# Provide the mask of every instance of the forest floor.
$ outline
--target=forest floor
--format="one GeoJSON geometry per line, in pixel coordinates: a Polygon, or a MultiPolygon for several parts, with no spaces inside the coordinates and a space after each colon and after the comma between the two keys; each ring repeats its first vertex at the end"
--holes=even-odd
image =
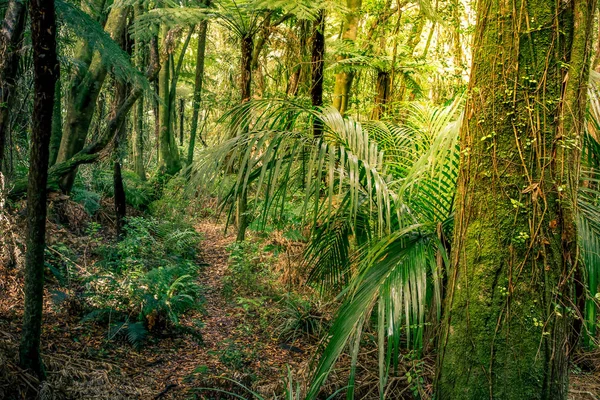
{"type": "MultiPolygon", "coordinates": [[[[199,276],[204,298],[203,310],[188,313],[180,320],[183,326],[192,326],[195,320],[202,320],[201,339],[183,334],[167,332],[163,335],[152,335],[138,351],[125,341],[108,340],[109,333],[106,327],[81,322],[81,316],[66,307],[57,307],[51,299],[55,284],[50,278],[46,286],[42,340],[42,352],[48,378],[43,390],[53,395],[47,399],[136,399],[233,398],[218,391],[234,392],[249,398],[253,397],[240,385],[246,385],[263,393],[265,398],[273,398],[276,391],[281,392],[282,379],[287,373],[287,366],[297,371],[308,360],[311,352],[306,341],[296,340],[292,345],[281,342],[273,326],[266,325],[263,317],[272,312],[277,314],[276,305],[268,300],[260,302],[261,312],[225,298],[223,294],[223,278],[227,271],[229,255],[226,247],[236,239],[233,234],[224,234],[223,223],[212,219],[205,219],[195,225],[202,238],[198,260],[203,266],[199,276]]],[[[37,380],[17,367],[18,342],[21,325],[23,297],[23,279],[20,267],[8,268],[0,262],[0,399],[26,398],[38,391],[39,384],[37,380]]],[[[49,242],[64,241],[82,249],[91,238],[83,236],[78,237],[62,227],[49,223],[49,242]]]]}
{"type": "MultiPolygon", "coordinates": [[[[313,355],[319,346],[318,338],[300,337],[290,341],[282,340],[279,330],[282,305],[276,296],[259,297],[250,295],[227,298],[224,294],[224,286],[230,263],[231,245],[235,240],[233,233],[225,234],[222,221],[209,217],[197,221],[194,226],[202,238],[196,263],[203,265],[197,281],[203,289],[204,302],[202,310],[195,310],[181,317],[181,325],[193,328],[195,321],[203,321],[199,336],[167,331],[150,335],[141,348],[136,349],[124,340],[110,339],[110,330],[104,325],[82,321],[82,313],[75,304],[58,307],[53,299],[58,283],[48,275],[45,297],[42,342],[42,352],[49,379],[40,387],[38,380],[17,367],[19,338],[21,326],[23,295],[22,253],[14,255],[14,266],[0,259],[0,399],[22,399],[37,395],[43,399],[218,399],[234,398],[222,392],[234,392],[243,398],[254,398],[241,385],[251,387],[268,400],[282,393],[283,382],[290,368],[296,382],[305,381],[313,355]]],[[[596,400],[600,398],[600,353],[577,355],[572,375],[570,400],[596,400]]],[[[85,265],[94,262],[90,258],[90,243],[95,239],[82,233],[78,225],[81,214],[71,209],[75,221],[67,226],[48,221],[48,242],[51,249],[57,243],[68,243],[77,256],[72,265],[83,270],[85,265]]],[[[356,381],[375,396],[376,365],[371,364],[373,357],[362,354],[356,381]]],[[[15,249],[22,248],[22,233],[24,229],[24,216],[16,214],[11,231],[4,230],[2,240],[12,240],[19,244],[15,249]]],[[[430,393],[434,362],[432,358],[418,364],[425,379],[420,396],[430,393]]],[[[407,382],[399,377],[395,399],[413,399],[415,392],[407,382]]],[[[332,378],[339,383],[331,388],[343,387],[345,370],[332,378]]],[[[109,232],[100,240],[106,242],[114,233],[109,232]]],[[[104,223],[109,224],[112,215],[104,215],[104,223]]],[[[287,254],[287,263],[297,255],[287,254]]],[[[414,367],[400,366],[406,371],[414,367]]],[[[339,364],[347,364],[347,358],[339,364]]]]}

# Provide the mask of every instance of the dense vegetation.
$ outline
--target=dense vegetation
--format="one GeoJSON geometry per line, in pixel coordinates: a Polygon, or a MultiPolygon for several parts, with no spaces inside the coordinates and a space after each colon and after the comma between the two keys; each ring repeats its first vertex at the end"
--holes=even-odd
{"type": "Polygon", "coordinates": [[[0,0],[0,291],[0,386],[0,398],[250,398],[581,399],[600,397],[600,355],[597,311],[600,301],[600,43],[596,1],[401,0],[199,0],[195,1],[57,0],[0,0]]]}

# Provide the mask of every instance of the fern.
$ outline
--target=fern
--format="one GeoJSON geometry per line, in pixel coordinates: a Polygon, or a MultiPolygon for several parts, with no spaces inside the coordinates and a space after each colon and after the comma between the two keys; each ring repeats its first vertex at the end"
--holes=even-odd
{"type": "Polygon", "coordinates": [[[118,80],[130,83],[134,86],[149,91],[150,87],[147,80],[136,68],[132,66],[129,60],[129,56],[112,39],[99,23],[79,8],[63,0],[55,0],[55,4],[58,22],[73,32],[75,36],[84,39],[89,44],[90,48],[96,51],[100,54],[102,61],[118,80]]]}
{"type": "Polygon", "coordinates": [[[136,348],[140,348],[144,341],[148,333],[143,323],[139,322],[134,323],[127,323],[126,327],[127,333],[127,339],[130,344],[136,348]]]}

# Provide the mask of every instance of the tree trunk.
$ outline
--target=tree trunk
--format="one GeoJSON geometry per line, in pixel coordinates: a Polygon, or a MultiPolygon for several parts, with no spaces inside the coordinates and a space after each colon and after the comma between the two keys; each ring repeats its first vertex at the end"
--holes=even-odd
{"type": "MultiPolygon", "coordinates": [[[[163,101],[159,101],[158,108],[159,134],[159,169],[168,174],[175,174],[179,169],[178,160],[171,144],[172,140],[172,134],[170,118],[171,114],[170,103],[170,57],[167,56],[162,63],[158,78],[159,92],[159,98],[163,101]]],[[[166,28],[162,31],[166,33],[166,28]]]]}
{"type": "Polygon", "coordinates": [[[194,151],[198,125],[198,121],[202,95],[202,89],[204,77],[205,56],[206,46],[206,39],[208,23],[205,19],[198,25],[198,41],[195,76],[195,82],[193,98],[193,113],[191,122],[190,139],[188,149],[187,164],[191,165],[193,161],[194,151]]]}
{"type": "MultiPolygon", "coordinates": [[[[242,37],[241,42],[240,78],[241,94],[241,103],[248,102],[251,98],[251,79],[252,75],[251,70],[251,66],[253,55],[253,39],[252,35],[248,34],[242,37]]],[[[247,188],[242,190],[241,194],[237,201],[237,222],[238,228],[237,241],[240,242],[245,240],[245,234],[249,224],[247,213],[247,188]]]]}
{"type": "Polygon", "coordinates": [[[240,72],[241,103],[251,100],[251,81],[252,80],[251,65],[253,57],[253,39],[252,35],[247,34],[241,38],[241,49],[240,72]]]}
{"type": "Polygon", "coordinates": [[[32,123],[27,206],[27,226],[26,243],[27,247],[25,267],[25,300],[20,351],[20,365],[43,379],[44,370],[40,354],[40,343],[44,287],[44,260],[46,220],[46,191],[53,106],[55,83],[59,78],[60,70],[56,53],[56,28],[54,4],[52,0],[31,0],[29,6],[34,66],[34,105],[32,123]]]}
{"type": "Polygon", "coordinates": [[[49,166],[53,166],[56,162],[61,141],[62,137],[62,95],[61,84],[60,80],[57,80],[55,90],[54,105],[53,112],[52,127],[52,131],[49,148],[50,153],[49,166]]]}
{"type": "MultiPolygon", "coordinates": [[[[60,147],[57,158],[58,163],[66,161],[81,150],[84,146],[87,139],[91,121],[95,112],[97,99],[107,74],[106,68],[99,54],[92,56],[88,47],[84,44],[77,58],[84,65],[89,64],[89,68],[79,72],[73,81],[67,103],[64,129],[60,147]]],[[[129,7],[113,7],[110,12],[105,25],[105,30],[115,41],[120,42],[126,29],[127,16],[129,12],[129,7]]],[[[61,187],[64,192],[70,192],[76,175],[76,170],[64,178],[61,187]]]]}
{"type": "Polygon", "coordinates": [[[16,83],[16,77],[20,56],[26,17],[26,1],[10,0],[8,4],[0,30],[0,165],[2,165],[4,154],[5,141],[9,126],[9,115],[11,107],[12,93],[14,87],[16,83]]]}
{"type": "Polygon", "coordinates": [[[371,119],[376,120],[380,119],[386,110],[386,105],[388,101],[390,84],[390,75],[388,71],[378,70],[376,89],[375,104],[372,114],[371,119]]]}
{"type": "Polygon", "coordinates": [[[160,133],[160,150],[159,167],[169,175],[175,175],[181,168],[181,162],[175,137],[173,133],[174,120],[172,118],[175,112],[175,104],[176,88],[185,53],[189,44],[194,28],[191,28],[184,42],[176,67],[172,55],[173,51],[171,47],[175,43],[174,36],[166,28],[163,28],[164,46],[167,53],[167,57],[159,75],[159,94],[164,103],[159,105],[160,133]]]}
{"type": "MultiPolygon", "coordinates": [[[[354,79],[354,70],[340,71],[336,76],[333,98],[333,106],[338,109],[343,116],[348,108],[349,97],[353,79],[354,79]]],[[[342,36],[342,40],[353,44],[357,37],[360,10],[362,6],[362,0],[347,0],[348,15],[346,15],[345,26],[345,30],[342,36]]],[[[340,60],[346,57],[342,56],[341,55],[340,60]]]]}
{"type": "Polygon", "coordinates": [[[461,165],[457,194],[455,230],[441,338],[436,393],[438,399],[566,399],[568,390],[568,362],[574,346],[573,325],[578,292],[574,276],[578,275],[575,214],[580,149],[585,113],[595,0],[577,0],[567,3],[556,3],[543,0],[507,2],[488,0],[479,2],[477,28],[474,36],[473,65],[461,137],[461,165]]]}
{"type": "Polygon", "coordinates": [[[117,240],[121,240],[123,237],[123,228],[126,215],[126,197],[122,178],[121,167],[119,162],[114,162],[114,173],[113,177],[114,183],[114,199],[116,219],[116,228],[117,240]]]}
{"type": "MultiPolygon", "coordinates": [[[[311,78],[311,103],[314,108],[321,107],[323,104],[323,79],[325,48],[325,39],[324,35],[325,25],[325,14],[324,10],[320,10],[317,19],[314,23],[313,31],[312,44],[311,67],[312,65],[311,78]]],[[[313,136],[316,138],[322,136],[322,126],[321,121],[315,119],[313,122],[313,136]]]]}
{"type": "Polygon", "coordinates": [[[184,98],[180,98],[179,117],[179,136],[180,146],[183,147],[184,143],[184,114],[185,100],[184,98]]]}

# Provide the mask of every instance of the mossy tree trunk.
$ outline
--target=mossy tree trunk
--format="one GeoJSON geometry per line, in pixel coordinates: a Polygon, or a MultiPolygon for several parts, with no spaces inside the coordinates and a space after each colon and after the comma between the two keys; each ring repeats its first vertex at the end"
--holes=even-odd
{"type": "MultiPolygon", "coordinates": [[[[76,74],[72,82],[69,91],[65,108],[66,112],[61,142],[56,161],[58,163],[64,162],[68,160],[84,148],[93,116],[96,109],[96,103],[107,74],[107,69],[99,54],[94,55],[87,43],[82,43],[76,58],[81,65],[89,65],[88,69],[84,68],[76,74]]],[[[105,26],[105,31],[116,41],[120,43],[127,26],[127,17],[130,11],[130,7],[113,7],[108,16],[105,26]]],[[[76,170],[64,177],[61,187],[64,192],[70,192],[76,176],[76,170]]],[[[104,4],[100,0],[97,4],[104,4]]]]}
{"type": "Polygon", "coordinates": [[[2,165],[4,150],[9,124],[9,116],[11,107],[12,93],[16,83],[17,71],[21,52],[20,52],[25,26],[27,1],[12,0],[8,2],[3,21],[0,26],[0,165],[2,165]]]}
{"type": "MultiPolygon", "coordinates": [[[[353,70],[349,69],[337,73],[335,83],[333,97],[333,106],[338,109],[343,116],[348,108],[350,92],[355,73],[353,70]]],[[[344,24],[345,28],[342,36],[342,40],[351,44],[355,42],[357,37],[359,21],[359,15],[362,4],[362,0],[347,0],[347,5],[348,11],[344,24]]],[[[342,54],[341,59],[346,58],[342,54]]]]}
{"type": "MultiPolygon", "coordinates": [[[[205,55],[206,47],[206,40],[208,23],[205,19],[198,25],[198,37],[197,52],[195,76],[195,81],[193,99],[193,108],[187,158],[187,164],[191,165],[193,161],[194,152],[198,127],[198,122],[202,97],[202,89],[204,78],[205,55]]],[[[210,4],[207,0],[206,5],[210,4]]]]}
{"type": "Polygon", "coordinates": [[[40,354],[40,344],[44,288],[44,261],[46,222],[46,187],[48,175],[49,147],[51,131],[55,83],[58,79],[60,71],[56,51],[56,26],[54,4],[53,0],[31,0],[29,5],[34,66],[34,106],[33,110],[27,198],[27,220],[25,276],[25,298],[22,333],[20,347],[20,365],[43,379],[44,370],[40,354]]]}
{"type": "Polygon", "coordinates": [[[496,0],[481,0],[477,7],[478,20],[473,49],[473,63],[461,139],[461,165],[457,197],[454,240],[440,343],[436,395],[438,399],[566,399],[568,390],[568,361],[574,346],[574,314],[580,292],[574,279],[578,272],[576,241],[575,208],[578,183],[579,150],[583,131],[590,56],[590,41],[596,0],[575,0],[567,3],[542,0],[507,2],[496,0]]]}
{"type": "MultiPolygon", "coordinates": [[[[240,80],[241,94],[241,103],[248,102],[251,98],[252,76],[252,72],[251,68],[252,64],[254,45],[254,41],[253,34],[250,33],[245,35],[241,38],[240,80]]],[[[240,196],[237,201],[237,221],[238,231],[236,240],[240,242],[245,240],[246,231],[249,225],[249,221],[247,213],[248,210],[247,188],[243,188],[240,196]]]]}
{"type": "Polygon", "coordinates": [[[62,95],[61,84],[60,80],[57,80],[55,90],[54,103],[52,125],[52,131],[49,148],[50,153],[49,166],[53,166],[56,162],[59,149],[62,137],[62,95]]]}

